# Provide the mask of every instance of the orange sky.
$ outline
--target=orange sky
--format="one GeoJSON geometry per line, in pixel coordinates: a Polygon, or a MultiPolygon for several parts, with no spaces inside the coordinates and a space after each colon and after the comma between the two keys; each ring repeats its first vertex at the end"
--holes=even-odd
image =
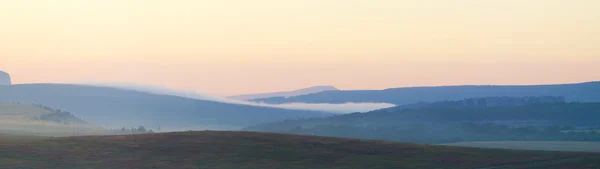
{"type": "Polygon", "coordinates": [[[288,90],[317,85],[332,85],[344,89],[379,89],[402,86],[468,84],[518,84],[563,83],[600,80],[600,0],[491,0],[487,1],[475,0],[294,0],[222,0],[218,1],[180,0],[167,1],[159,0],[0,0],[0,69],[12,73],[14,83],[54,82],[59,83],[84,83],[91,82],[147,84],[223,95],[288,90]]]}

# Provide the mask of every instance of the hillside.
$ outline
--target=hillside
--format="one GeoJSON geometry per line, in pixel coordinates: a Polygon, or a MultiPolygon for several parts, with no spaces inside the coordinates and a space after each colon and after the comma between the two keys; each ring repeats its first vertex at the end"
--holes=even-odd
{"type": "Polygon", "coordinates": [[[290,97],[309,94],[317,93],[325,91],[335,91],[340,90],[332,86],[315,86],[307,88],[291,91],[280,92],[268,93],[255,94],[241,95],[227,97],[231,99],[242,100],[251,100],[264,98],[279,97],[290,97]]]}
{"type": "Polygon", "coordinates": [[[0,103],[0,133],[6,134],[29,135],[56,136],[82,135],[95,134],[107,134],[107,131],[103,129],[89,125],[84,121],[68,112],[66,112],[45,107],[24,104],[0,103]]]}
{"type": "Polygon", "coordinates": [[[584,102],[600,102],[600,82],[586,82],[588,83],[568,84],[542,85],[523,85],[505,86],[497,85],[477,86],[473,85],[469,86],[450,86],[428,87],[416,87],[394,88],[382,90],[356,90],[330,91],[285,98],[280,97],[274,98],[257,99],[253,101],[276,104],[287,103],[342,103],[353,102],[358,103],[362,102],[377,103],[390,103],[400,105],[422,102],[430,102],[450,100],[457,100],[480,97],[492,97],[496,96],[501,97],[505,96],[512,97],[537,96],[564,96],[568,102],[573,102],[577,101],[584,102]]]}
{"type": "Polygon", "coordinates": [[[287,119],[292,119],[306,117],[325,116],[329,114],[318,112],[282,109],[223,103],[166,95],[161,95],[128,90],[106,87],[98,87],[79,85],[57,84],[26,84],[27,85],[0,86],[0,102],[15,102],[41,104],[72,112],[77,112],[77,116],[95,125],[107,126],[112,128],[145,126],[153,129],[160,126],[163,130],[212,129],[238,129],[250,125],[287,119]]]}
{"type": "Polygon", "coordinates": [[[55,138],[2,138],[8,136],[0,136],[0,150],[4,155],[0,156],[0,166],[10,168],[77,169],[81,168],[104,169],[116,169],[120,168],[137,169],[153,168],[158,169],[268,169],[388,169],[392,168],[415,169],[431,168],[444,169],[469,169],[493,166],[504,166],[511,163],[513,167],[529,165],[551,169],[559,165],[577,169],[598,167],[599,154],[504,150],[436,146],[350,139],[246,132],[222,132],[206,131],[204,132],[187,132],[118,136],[98,136],[55,138]]]}
{"type": "Polygon", "coordinates": [[[288,120],[251,126],[244,129],[250,131],[258,131],[345,137],[401,141],[406,142],[431,143],[444,143],[470,141],[600,141],[600,134],[593,132],[578,132],[577,128],[593,128],[600,125],[600,103],[566,103],[551,99],[546,102],[538,102],[547,98],[539,96],[540,100],[531,102],[514,102],[520,100],[537,100],[531,96],[527,98],[491,98],[469,99],[461,101],[449,101],[408,105],[362,113],[358,113],[339,115],[323,118],[314,118],[295,120],[288,120]],[[512,104],[505,104],[502,100],[508,101],[512,104]],[[490,102],[494,100],[498,102],[490,102]]]}

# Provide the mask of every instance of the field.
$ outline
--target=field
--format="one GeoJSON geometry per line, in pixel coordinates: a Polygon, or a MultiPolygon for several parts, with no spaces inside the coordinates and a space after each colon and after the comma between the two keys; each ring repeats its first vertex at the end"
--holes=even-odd
{"type": "Polygon", "coordinates": [[[511,150],[487,149],[425,145],[338,138],[248,132],[204,131],[194,132],[163,133],[153,134],[109,136],[88,136],[55,138],[0,135],[0,168],[10,168],[81,169],[153,169],[307,169],[470,169],[474,168],[487,169],[528,167],[551,169],[569,168],[574,169],[599,169],[600,153],[587,153],[511,150]]]}
{"type": "Polygon", "coordinates": [[[600,129],[594,129],[592,130],[562,130],[562,132],[571,132],[578,133],[589,132],[593,132],[600,133],[600,129]]]}
{"type": "Polygon", "coordinates": [[[106,130],[94,126],[86,125],[68,125],[38,120],[34,120],[34,118],[39,117],[43,115],[53,113],[48,110],[30,105],[20,104],[16,104],[0,103],[0,133],[8,134],[23,135],[53,136],[63,136],[86,135],[108,134],[106,130]]]}
{"type": "Polygon", "coordinates": [[[572,142],[564,141],[566,142],[558,141],[497,141],[490,141],[486,142],[463,142],[444,144],[442,145],[454,146],[469,147],[492,148],[510,149],[529,150],[561,151],[582,152],[600,152],[600,142],[572,142]]]}

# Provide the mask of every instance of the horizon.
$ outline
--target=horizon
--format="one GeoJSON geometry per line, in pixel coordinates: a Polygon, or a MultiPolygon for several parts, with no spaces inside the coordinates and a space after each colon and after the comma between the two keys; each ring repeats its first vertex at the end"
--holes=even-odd
{"type": "Polygon", "coordinates": [[[127,85],[141,86],[152,87],[156,87],[181,91],[190,91],[195,92],[201,94],[207,94],[212,96],[225,97],[267,93],[286,92],[316,87],[321,87],[325,86],[334,87],[338,89],[343,91],[348,90],[381,90],[397,88],[431,87],[458,86],[518,86],[541,85],[575,84],[586,83],[600,82],[600,79],[593,79],[581,81],[567,81],[555,82],[537,83],[535,82],[527,83],[477,83],[435,84],[410,85],[400,86],[392,86],[380,88],[350,88],[352,89],[341,88],[334,85],[326,85],[328,84],[307,86],[296,88],[284,88],[280,90],[269,90],[269,89],[259,92],[233,93],[225,92],[227,93],[218,93],[207,91],[198,91],[192,88],[178,88],[170,87],[163,85],[152,84],[144,83],[140,83],[104,82],[96,81],[80,82],[76,81],[70,82],[32,82],[20,83],[14,79],[20,79],[8,71],[0,69],[0,71],[4,71],[10,75],[13,85],[40,84],[63,84],[86,85],[116,86],[127,85]]]}
{"type": "MultiPolygon", "coordinates": [[[[229,97],[249,95],[260,94],[276,93],[285,92],[289,92],[312,88],[317,87],[333,87],[341,91],[366,90],[382,90],[400,88],[416,88],[439,87],[449,87],[472,86],[533,86],[556,85],[581,84],[588,83],[600,83],[600,80],[592,80],[588,81],[573,82],[563,83],[544,83],[522,84],[467,84],[445,85],[431,85],[411,86],[407,86],[391,87],[380,89],[344,89],[329,85],[325,85],[309,86],[302,88],[286,90],[278,91],[268,91],[260,93],[249,93],[229,95],[222,95],[211,93],[207,93],[186,89],[170,88],[163,86],[158,86],[150,84],[121,83],[54,83],[50,82],[42,83],[14,83],[11,85],[21,85],[44,84],[74,85],[82,85],[102,87],[111,87],[128,90],[139,90],[143,92],[148,92],[152,93],[152,90],[148,90],[146,89],[161,90],[171,90],[174,92],[181,92],[188,93],[201,94],[207,96],[214,96],[220,98],[225,98],[229,97]]],[[[167,94],[170,95],[175,95],[173,94],[167,94]]]]}
{"type": "Polygon", "coordinates": [[[33,83],[124,83],[150,85],[222,96],[288,91],[314,86],[329,85],[345,90],[377,90],[402,87],[463,85],[522,85],[575,83],[600,80],[600,41],[600,12],[593,7],[600,6],[600,1],[588,0],[576,1],[544,0],[520,1],[516,0],[494,1],[400,1],[378,0],[369,2],[354,0],[341,1],[297,0],[291,1],[261,0],[249,2],[241,0],[210,2],[183,0],[176,3],[156,0],[100,0],[86,1],[64,0],[51,0],[0,1],[0,27],[0,70],[10,73],[14,84],[33,83]]]}

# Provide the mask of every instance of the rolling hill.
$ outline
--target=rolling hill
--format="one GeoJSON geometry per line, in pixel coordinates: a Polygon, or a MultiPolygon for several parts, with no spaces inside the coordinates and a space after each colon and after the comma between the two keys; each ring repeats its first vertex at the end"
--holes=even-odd
{"type": "Polygon", "coordinates": [[[173,168],[184,169],[316,169],[388,169],[392,168],[415,169],[433,168],[440,169],[478,169],[536,167],[548,169],[561,169],[557,166],[573,169],[590,169],[599,167],[600,154],[592,153],[578,153],[512,150],[468,148],[400,143],[338,138],[244,132],[225,132],[205,131],[203,132],[188,132],[111,136],[97,136],[50,138],[41,138],[0,136],[0,166],[7,168],[77,169],[82,168],[101,169],[118,169],[122,168],[135,169],[169,169],[173,168]]]}
{"type": "Polygon", "coordinates": [[[22,104],[0,103],[0,133],[6,134],[21,135],[59,136],[89,135],[102,134],[108,134],[108,132],[102,128],[87,124],[87,123],[68,112],[56,110],[46,107],[22,104]]]}
{"type": "Polygon", "coordinates": [[[279,92],[269,93],[256,94],[240,95],[227,97],[231,99],[242,100],[251,100],[264,98],[279,97],[284,97],[282,98],[310,94],[317,93],[325,91],[335,91],[340,90],[332,86],[315,86],[307,88],[292,91],[279,92]]]}
{"type": "Polygon", "coordinates": [[[174,130],[203,129],[238,129],[250,125],[287,119],[326,116],[330,114],[320,112],[293,110],[233,104],[187,98],[168,95],[161,95],[122,89],[106,87],[99,87],[80,85],[58,84],[25,84],[23,85],[0,86],[0,102],[15,102],[41,104],[75,113],[83,119],[93,124],[114,128],[127,127],[135,127],[142,125],[153,129],[160,126],[163,131],[174,130]]]}
{"type": "Polygon", "coordinates": [[[445,143],[471,141],[600,141],[600,134],[593,132],[563,132],[572,129],[600,126],[600,103],[564,103],[560,97],[488,97],[486,98],[476,98],[459,101],[449,101],[413,104],[378,110],[365,113],[356,113],[332,116],[323,118],[313,118],[294,120],[287,120],[250,126],[243,130],[256,131],[343,137],[401,141],[406,142],[429,143],[445,143]]]}
{"type": "Polygon", "coordinates": [[[473,85],[467,86],[449,86],[427,87],[416,87],[394,88],[382,90],[355,90],[327,91],[311,94],[285,98],[281,97],[258,99],[252,100],[258,102],[262,102],[274,104],[289,103],[345,103],[350,102],[389,103],[399,105],[410,104],[420,102],[430,102],[452,100],[460,100],[469,98],[484,97],[501,97],[505,96],[512,97],[537,96],[564,96],[568,102],[573,102],[577,101],[582,102],[600,102],[600,82],[586,82],[588,83],[566,84],[542,85],[519,85],[507,86],[497,85],[477,86],[473,85]]]}

